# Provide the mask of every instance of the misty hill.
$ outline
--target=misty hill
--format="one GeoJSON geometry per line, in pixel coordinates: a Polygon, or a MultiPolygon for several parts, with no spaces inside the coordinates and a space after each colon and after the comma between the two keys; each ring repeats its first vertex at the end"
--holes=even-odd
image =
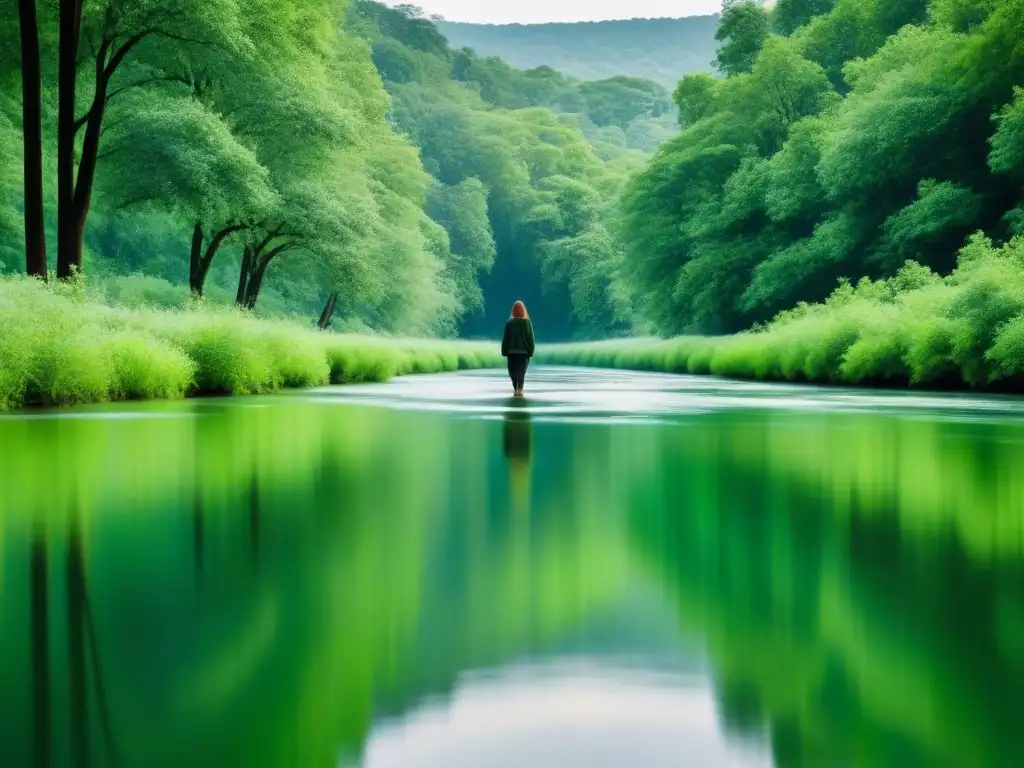
{"type": "Polygon", "coordinates": [[[640,19],[620,21],[515,25],[485,25],[441,21],[436,24],[455,48],[470,47],[482,56],[495,56],[520,69],[548,66],[568,75],[587,80],[598,80],[620,75],[649,78],[672,90],[684,74],[711,71],[717,43],[714,39],[718,15],[672,19],[640,19]]]}

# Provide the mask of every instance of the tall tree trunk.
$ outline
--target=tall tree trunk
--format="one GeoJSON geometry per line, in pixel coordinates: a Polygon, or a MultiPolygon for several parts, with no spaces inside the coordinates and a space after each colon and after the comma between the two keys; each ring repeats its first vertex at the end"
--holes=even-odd
{"type": "Polygon", "coordinates": [[[48,571],[47,540],[41,527],[33,533],[30,560],[31,604],[32,621],[31,633],[33,742],[33,768],[49,768],[51,761],[50,733],[51,723],[49,646],[48,571]]]}
{"type": "Polygon", "coordinates": [[[252,247],[247,246],[244,248],[240,271],[239,281],[236,296],[236,303],[240,306],[246,306],[246,301],[252,269],[253,255],[252,247]]]}
{"type": "Polygon", "coordinates": [[[41,73],[38,28],[35,0],[18,0],[19,11],[22,75],[24,180],[26,274],[47,280],[47,270],[43,192],[41,93],[41,73]]]}
{"type": "Polygon", "coordinates": [[[60,0],[59,24],[58,101],[58,236],[57,273],[59,279],[68,279],[80,261],[81,249],[76,237],[77,221],[75,206],[75,159],[77,60],[82,8],[81,0],[60,0]]]}
{"type": "Polygon", "coordinates": [[[202,246],[204,238],[203,230],[201,222],[197,221],[194,226],[191,244],[190,259],[189,283],[191,292],[197,295],[202,295],[202,282],[200,279],[200,271],[202,251],[202,246]]]}
{"type": "Polygon", "coordinates": [[[74,191],[74,245],[72,255],[74,269],[81,271],[85,228],[90,206],[98,161],[100,134],[106,105],[109,79],[109,73],[107,69],[107,57],[110,47],[109,41],[104,40],[96,56],[95,69],[95,87],[94,98],[87,115],[80,161],[74,191]]]}
{"type": "Polygon", "coordinates": [[[327,330],[330,324],[335,308],[338,297],[338,292],[332,292],[318,321],[317,326],[320,330],[327,330]]]}

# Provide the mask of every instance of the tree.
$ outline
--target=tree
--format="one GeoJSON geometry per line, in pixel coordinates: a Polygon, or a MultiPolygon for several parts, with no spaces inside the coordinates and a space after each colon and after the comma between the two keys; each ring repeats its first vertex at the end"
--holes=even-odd
{"type": "Polygon", "coordinates": [[[457,296],[465,312],[481,312],[484,307],[484,298],[479,284],[480,274],[489,271],[493,266],[497,251],[488,214],[488,195],[486,187],[476,178],[468,178],[453,186],[448,186],[436,181],[428,190],[426,211],[430,217],[444,228],[448,234],[451,257],[446,270],[455,283],[457,296]]]}
{"type": "Polygon", "coordinates": [[[774,7],[772,14],[775,30],[780,34],[787,36],[806,24],[814,17],[826,14],[835,6],[836,0],[778,0],[774,7]]]}
{"type": "Polygon", "coordinates": [[[58,127],[57,144],[58,188],[58,278],[67,278],[81,269],[84,233],[92,198],[105,116],[110,102],[126,90],[162,80],[161,76],[117,81],[130,58],[141,53],[155,65],[174,61],[173,49],[187,46],[189,58],[199,58],[222,51],[241,52],[246,44],[235,4],[227,0],[111,0],[85,8],[82,0],[67,0],[60,3],[58,53],[58,127]],[[80,86],[91,87],[92,97],[84,114],[77,113],[77,94],[80,86]],[[80,152],[77,146],[78,133],[84,130],[80,152]]]}
{"type": "Polygon", "coordinates": [[[598,126],[616,125],[624,130],[640,118],[658,118],[670,110],[671,102],[668,93],[657,83],[641,79],[620,76],[606,80],[586,83],[579,86],[579,91],[586,101],[586,115],[598,126]]]}
{"type": "Polygon", "coordinates": [[[153,93],[131,99],[128,114],[108,131],[103,156],[116,156],[117,161],[102,180],[103,193],[114,207],[144,206],[173,211],[192,225],[189,267],[189,288],[194,293],[202,296],[206,279],[219,248],[229,237],[256,225],[275,205],[275,193],[269,183],[269,172],[260,164],[254,152],[239,141],[219,115],[196,99],[153,93]]]}
{"type": "Polygon", "coordinates": [[[18,0],[21,52],[22,98],[22,121],[24,184],[25,261],[27,274],[46,280],[47,268],[43,195],[42,83],[40,53],[39,30],[35,0],[18,0]]]}
{"type": "Polygon", "coordinates": [[[930,7],[931,15],[935,22],[959,32],[965,32],[973,29],[986,20],[996,6],[999,0],[932,0],[930,7]]]}
{"type": "Polygon", "coordinates": [[[719,71],[728,76],[733,76],[750,71],[763,44],[770,34],[771,23],[769,15],[761,3],[751,0],[725,0],[715,38],[721,45],[718,49],[715,64],[719,71]]]}
{"type": "Polygon", "coordinates": [[[673,95],[673,99],[679,109],[679,122],[684,128],[698,122],[708,116],[713,107],[713,102],[715,91],[715,80],[708,74],[686,75],[681,79],[673,95]]]}

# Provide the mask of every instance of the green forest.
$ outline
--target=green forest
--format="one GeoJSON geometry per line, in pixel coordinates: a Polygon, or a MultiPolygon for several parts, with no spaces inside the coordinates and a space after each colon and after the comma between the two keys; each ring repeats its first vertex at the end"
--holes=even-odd
{"type": "MultiPolygon", "coordinates": [[[[515,299],[526,300],[543,342],[638,336],[685,337],[643,364],[664,369],[770,378],[980,386],[1017,380],[1024,353],[1024,273],[1018,236],[1024,229],[1024,0],[780,0],[774,5],[728,0],[707,37],[679,34],[683,49],[717,48],[705,73],[680,53],[675,90],[629,72],[587,81],[545,65],[519,70],[499,58],[452,44],[420,8],[360,0],[103,2],[52,4],[21,0],[0,17],[0,270],[71,284],[53,289],[58,299],[113,308],[92,326],[146,334],[165,322],[129,313],[241,311],[309,326],[412,336],[491,338],[515,299]]],[[[22,370],[8,400],[51,387],[59,355],[36,361],[32,349],[57,342],[14,338],[35,316],[18,302],[37,293],[12,277],[0,280],[0,316],[8,360],[21,355],[22,370]]],[[[548,359],[587,361],[574,347],[548,359]]]]}
{"type": "Polygon", "coordinates": [[[682,75],[710,71],[715,55],[718,16],[692,16],[678,19],[660,18],[571,23],[488,25],[439,20],[436,25],[453,46],[471,48],[481,55],[497,57],[520,69],[548,66],[568,75],[584,80],[600,80],[622,75],[653,80],[672,90],[682,75]]]}
{"type": "Polygon", "coordinates": [[[64,20],[50,6],[21,2],[22,18],[3,18],[3,210],[0,261],[5,272],[79,274],[114,303],[178,306],[190,293],[268,313],[315,316],[332,293],[339,292],[338,315],[346,327],[410,334],[487,335],[519,294],[531,301],[553,337],[604,332],[616,322],[605,280],[618,245],[605,227],[625,181],[676,128],[670,93],[651,81],[625,77],[582,83],[545,68],[524,72],[452,47],[415,8],[392,9],[372,2],[259,3],[242,10],[227,2],[210,8],[187,2],[139,4],[112,0],[64,20]],[[484,316],[485,296],[501,307],[484,316]]]}

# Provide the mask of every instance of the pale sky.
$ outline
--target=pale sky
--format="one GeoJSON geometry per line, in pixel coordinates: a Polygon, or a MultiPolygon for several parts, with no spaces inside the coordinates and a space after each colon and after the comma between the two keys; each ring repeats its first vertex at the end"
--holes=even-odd
{"type": "MultiPolygon", "coordinates": [[[[440,14],[448,20],[498,24],[587,21],[636,18],[679,17],[710,14],[720,12],[722,0],[420,0],[410,3],[422,7],[427,14],[440,14]]],[[[399,5],[403,0],[384,0],[390,5],[399,5]]]]}

